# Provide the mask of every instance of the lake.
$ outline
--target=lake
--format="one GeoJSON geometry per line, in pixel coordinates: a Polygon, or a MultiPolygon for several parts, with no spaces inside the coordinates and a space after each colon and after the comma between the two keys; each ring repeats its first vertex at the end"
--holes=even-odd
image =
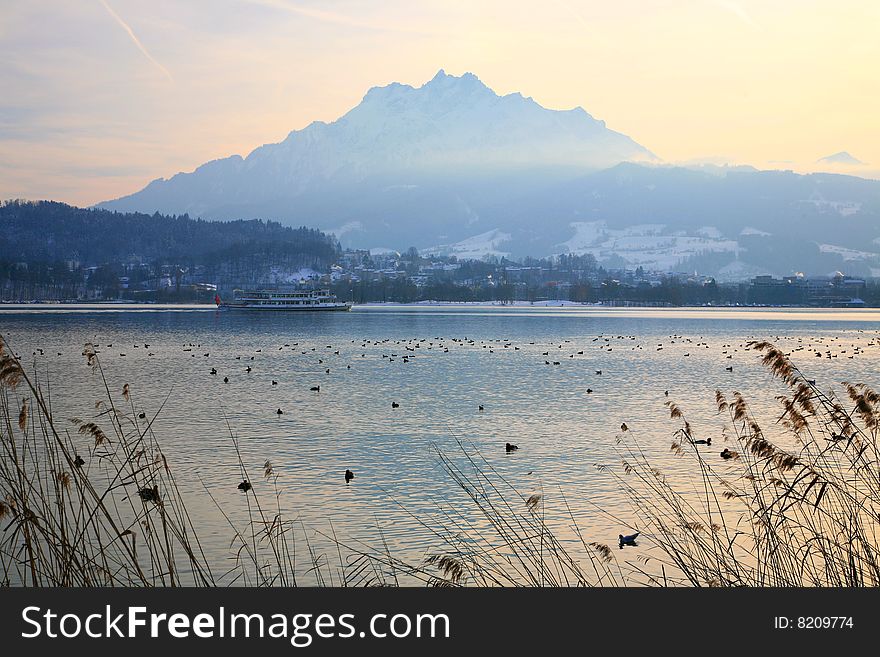
{"type": "Polygon", "coordinates": [[[59,427],[74,429],[67,418],[92,418],[104,384],[85,363],[83,344],[94,343],[113,395],[129,384],[134,406],[150,418],[162,408],[153,426],[195,517],[205,549],[215,560],[229,561],[231,530],[205,489],[234,521],[243,518],[246,497],[235,487],[242,480],[230,427],[254,487],[271,488],[262,478],[263,462],[271,460],[287,512],[294,516],[315,550],[338,559],[326,535],[331,532],[348,545],[388,551],[414,563],[445,549],[437,529],[449,526],[449,508],[469,519],[461,533],[487,531],[485,524],[441,463],[438,452],[468,467],[459,443],[483,456],[492,469],[524,496],[542,494],[548,521],[577,550],[576,524],[588,541],[611,542],[640,523],[613,479],[596,465],[619,467],[618,440],[624,422],[657,467],[674,474],[690,466],[670,452],[670,439],[681,423],[671,419],[665,403],[672,399],[682,407],[698,438],[714,437],[713,452],[722,450],[724,417],[717,414],[714,391],[742,392],[769,433],[782,410],[774,397],[786,388],[764,371],[758,354],[745,348],[747,340],[771,340],[791,354],[804,373],[828,389],[847,381],[880,387],[878,367],[880,312],[860,310],[682,309],[615,309],[588,307],[408,306],[361,306],[348,313],[289,313],[220,311],[206,307],[99,306],[0,307],[0,330],[12,349],[50,381],[52,410],[59,427]],[[342,476],[347,468],[356,474],[349,484],[342,476]],[[508,454],[506,442],[520,447],[508,454]]]}

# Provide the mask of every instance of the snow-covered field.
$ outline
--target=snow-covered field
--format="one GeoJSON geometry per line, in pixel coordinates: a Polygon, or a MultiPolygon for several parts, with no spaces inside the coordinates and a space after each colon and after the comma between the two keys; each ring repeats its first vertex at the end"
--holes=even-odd
{"type": "Polygon", "coordinates": [[[734,261],[719,269],[715,279],[720,282],[734,282],[746,280],[761,275],[769,275],[774,273],[766,269],[753,265],[747,264],[740,260],[734,260],[734,261]]]}
{"type": "Polygon", "coordinates": [[[867,252],[829,244],[818,244],[820,252],[825,253],[831,253],[839,255],[846,261],[853,261],[871,259],[877,259],[878,253],[867,252]]]}
{"type": "Polygon", "coordinates": [[[301,282],[320,278],[322,274],[310,268],[303,268],[298,270],[292,271],[277,267],[272,267],[267,277],[265,282],[269,284],[296,284],[301,282]]]}
{"type": "Polygon", "coordinates": [[[640,266],[650,270],[671,270],[685,258],[706,252],[726,252],[735,257],[741,250],[736,240],[724,239],[717,228],[709,226],[700,227],[696,235],[688,235],[682,231],[666,233],[666,226],[662,224],[643,224],[621,229],[610,229],[604,221],[591,222],[574,222],[569,225],[575,230],[574,236],[560,245],[561,250],[579,254],[591,253],[600,261],[616,255],[622,257],[632,267],[640,266]]]}
{"type": "Polygon", "coordinates": [[[739,235],[744,236],[757,236],[768,237],[772,235],[771,233],[767,232],[752,227],[748,227],[743,228],[739,235]]]}
{"type": "Polygon", "coordinates": [[[590,306],[601,306],[604,304],[598,303],[582,303],[565,300],[545,300],[532,302],[519,300],[510,302],[494,301],[459,302],[449,301],[425,300],[406,304],[397,302],[370,302],[358,305],[365,306],[455,306],[466,306],[470,307],[489,306],[545,307],[590,306]]]}
{"type": "Polygon", "coordinates": [[[850,216],[858,213],[861,209],[863,203],[852,201],[829,201],[820,195],[815,194],[808,199],[804,199],[800,202],[814,205],[818,211],[825,213],[836,213],[844,217],[850,216]]]}
{"type": "Polygon", "coordinates": [[[491,254],[498,257],[508,257],[510,253],[501,249],[502,245],[511,240],[511,234],[494,229],[452,244],[433,247],[421,250],[423,254],[428,255],[436,254],[437,255],[456,256],[463,259],[480,259],[491,254]]]}

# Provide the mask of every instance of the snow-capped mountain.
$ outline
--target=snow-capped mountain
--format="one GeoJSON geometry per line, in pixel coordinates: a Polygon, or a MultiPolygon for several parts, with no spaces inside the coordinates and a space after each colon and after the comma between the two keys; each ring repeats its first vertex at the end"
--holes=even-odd
{"type": "Polygon", "coordinates": [[[625,163],[547,188],[518,200],[497,213],[494,225],[487,222],[470,234],[486,233],[491,228],[501,228],[512,237],[506,242],[493,241],[496,250],[514,255],[533,253],[592,253],[600,262],[632,268],[639,266],[654,270],[697,271],[736,280],[760,273],[784,275],[800,271],[810,274],[824,274],[838,270],[861,275],[880,275],[880,182],[846,175],[819,173],[802,175],[788,171],[760,171],[744,167],[718,167],[713,170],[625,163]]]}
{"type": "MultiPolygon", "coordinates": [[[[303,129],[291,132],[283,142],[258,147],[244,159],[236,155],[204,164],[192,172],[157,180],[135,194],[99,205],[109,209],[182,213],[209,218],[264,217],[327,227],[361,220],[363,196],[381,195],[406,204],[424,182],[434,187],[469,177],[518,177],[523,182],[534,176],[542,179],[563,169],[578,173],[611,166],[622,161],[654,160],[654,155],[625,135],[611,130],[579,107],[568,111],[549,110],[518,93],[499,96],[469,72],[457,78],[442,71],[419,88],[396,83],[370,89],[359,104],[333,123],[314,122],[303,129]],[[326,202],[341,200],[340,195],[349,205],[326,202]]],[[[467,200],[453,200],[451,205],[466,206],[467,200]]],[[[417,206],[406,211],[419,215],[417,206]]]]}
{"type": "Polygon", "coordinates": [[[851,155],[848,151],[842,151],[821,158],[816,162],[820,164],[845,165],[851,165],[855,166],[864,165],[865,163],[851,155]]]}
{"type": "MultiPolygon", "coordinates": [[[[662,165],[650,151],[579,108],[565,111],[549,110],[518,93],[499,96],[470,73],[457,77],[441,72],[418,88],[396,83],[371,89],[357,106],[332,123],[317,122],[289,134],[283,142],[258,147],[244,159],[237,155],[205,164],[191,172],[152,182],[140,192],[100,205],[108,209],[175,214],[221,219],[257,217],[332,231],[345,247],[404,249],[414,245],[425,253],[443,253],[465,258],[590,252],[605,265],[665,270],[697,270],[724,278],[741,278],[761,273],[825,273],[839,268],[849,273],[880,274],[880,182],[830,173],[801,175],[788,171],[762,171],[749,167],[675,167],[662,165]]],[[[842,153],[830,159],[845,161],[842,153]]]]}

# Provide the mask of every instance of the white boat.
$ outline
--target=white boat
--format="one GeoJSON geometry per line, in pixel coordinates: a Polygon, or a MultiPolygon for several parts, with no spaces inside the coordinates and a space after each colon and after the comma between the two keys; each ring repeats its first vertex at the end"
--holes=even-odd
{"type": "Polygon", "coordinates": [[[219,295],[215,296],[215,301],[220,309],[284,311],[346,311],[351,309],[351,303],[341,302],[328,289],[286,292],[274,290],[258,290],[252,291],[234,290],[234,300],[230,302],[221,302],[219,295]]]}

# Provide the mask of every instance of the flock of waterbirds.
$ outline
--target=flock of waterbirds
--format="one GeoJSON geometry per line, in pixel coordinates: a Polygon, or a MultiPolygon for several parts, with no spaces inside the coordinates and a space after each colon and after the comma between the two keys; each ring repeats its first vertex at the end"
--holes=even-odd
{"type": "MultiPolygon", "coordinates": [[[[563,367],[563,363],[572,363],[581,368],[584,383],[583,392],[588,395],[598,391],[614,394],[612,380],[607,388],[598,383],[606,370],[613,376],[613,362],[599,360],[603,354],[623,350],[637,352],[652,349],[656,351],[678,347],[677,357],[690,358],[700,350],[710,350],[722,362],[733,359],[734,353],[747,351],[750,338],[734,343],[712,344],[702,336],[695,338],[674,334],[659,342],[648,343],[638,336],[601,334],[584,340],[587,344],[579,345],[569,338],[546,344],[534,341],[518,344],[512,339],[428,338],[351,340],[346,346],[323,343],[319,345],[297,342],[253,349],[250,353],[234,355],[234,361],[245,361],[245,366],[230,364],[228,354],[221,359],[225,361],[206,369],[206,376],[221,378],[224,385],[265,385],[265,378],[252,376],[257,372],[271,376],[269,386],[278,390],[281,372],[271,369],[279,363],[266,357],[270,351],[287,352],[304,359],[312,366],[313,378],[319,373],[334,386],[338,381],[333,375],[340,370],[345,372],[370,361],[403,366],[456,350],[476,350],[488,357],[501,353],[517,354],[532,359],[536,367],[563,367]],[[603,362],[602,369],[595,368],[596,362],[603,362]]],[[[880,347],[880,332],[855,331],[871,336],[856,343],[847,332],[839,335],[810,337],[777,335],[772,339],[784,348],[785,355],[802,359],[806,355],[826,359],[854,359],[869,353],[869,349],[880,347]]],[[[183,344],[178,357],[212,359],[212,353],[197,342],[183,344]]],[[[128,358],[128,352],[114,349],[114,342],[99,346],[96,339],[92,343],[95,353],[128,358]]],[[[150,342],[130,345],[148,358],[156,357],[158,349],[151,350],[150,342]]],[[[620,548],[637,545],[637,533],[619,537],[620,548]]],[[[719,453],[722,460],[737,458],[738,454],[726,448],[719,453]]],[[[696,446],[712,447],[710,438],[689,440],[696,446]]],[[[506,441],[505,454],[512,454],[520,449],[518,445],[506,441]]],[[[344,471],[344,481],[348,485],[356,475],[350,468],[344,471]]],[[[237,485],[239,490],[247,493],[253,486],[246,480],[237,485]]],[[[388,400],[393,413],[403,408],[400,401],[388,400]]],[[[46,357],[45,349],[38,347],[31,352],[34,357],[46,357]]],[[[321,394],[321,384],[309,385],[309,392],[321,394]]],[[[485,402],[474,400],[477,412],[485,411],[485,402]]],[[[274,412],[278,417],[285,413],[280,405],[274,412]]],[[[723,365],[724,372],[733,372],[733,365],[723,365]]],[[[657,393],[669,398],[669,389],[657,393]]],[[[144,421],[147,414],[140,412],[137,416],[144,421]]],[[[628,431],[627,424],[623,423],[620,430],[628,431]]]]}

